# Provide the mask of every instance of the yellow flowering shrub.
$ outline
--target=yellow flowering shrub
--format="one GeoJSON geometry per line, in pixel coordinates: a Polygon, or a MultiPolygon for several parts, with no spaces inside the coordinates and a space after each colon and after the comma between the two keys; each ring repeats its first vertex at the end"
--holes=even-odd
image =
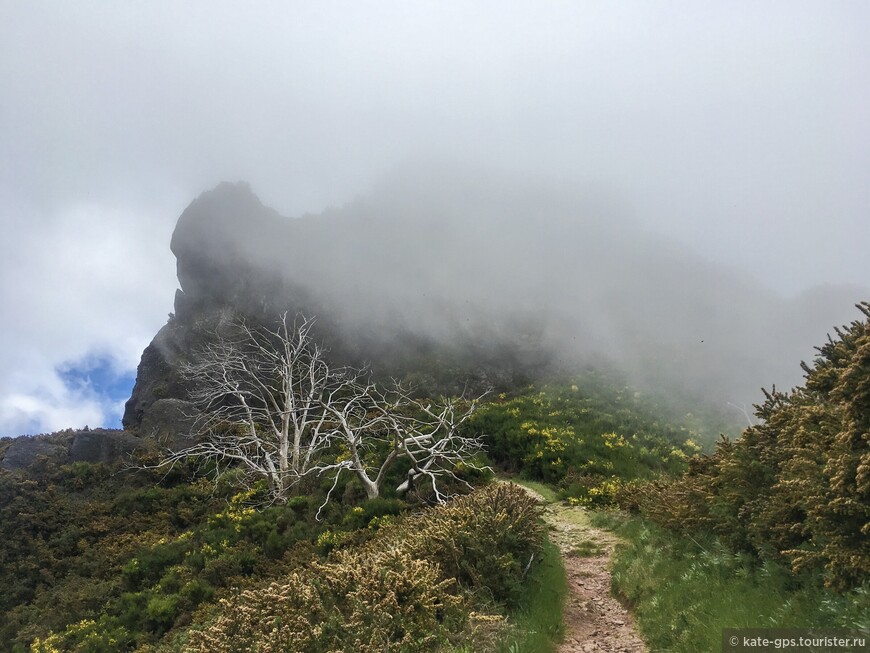
{"type": "Polygon", "coordinates": [[[44,638],[36,638],[31,645],[30,649],[31,653],[93,653],[106,652],[126,649],[132,640],[130,634],[119,624],[112,620],[104,617],[97,621],[87,619],[71,624],[61,633],[51,633],[44,638]]]}
{"type": "Polygon", "coordinates": [[[264,588],[242,591],[233,598],[221,600],[222,613],[208,628],[191,632],[186,653],[234,653],[242,651],[258,651],[262,653],[315,653],[350,650],[360,653],[380,653],[385,650],[408,653],[432,649],[449,635],[463,630],[467,611],[465,600],[455,592],[455,581],[441,578],[440,568],[431,562],[413,558],[408,552],[395,549],[343,552],[333,561],[315,565],[310,571],[293,573],[286,581],[273,583],[264,588]]]}
{"type": "MultiPolygon", "coordinates": [[[[221,602],[221,613],[204,629],[192,631],[186,653],[233,653],[245,651],[264,653],[336,653],[342,651],[365,653],[435,651],[469,629],[470,594],[482,590],[488,598],[506,602],[513,598],[525,571],[540,548],[543,535],[538,506],[522,488],[499,483],[413,517],[384,517],[374,537],[361,547],[338,549],[325,561],[264,588],[244,591],[221,602]]],[[[324,532],[325,541],[333,537],[324,532]]]]}

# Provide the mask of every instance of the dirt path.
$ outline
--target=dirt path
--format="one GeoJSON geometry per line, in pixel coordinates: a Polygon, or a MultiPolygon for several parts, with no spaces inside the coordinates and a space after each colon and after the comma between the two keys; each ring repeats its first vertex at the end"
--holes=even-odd
{"type": "MultiPolygon", "coordinates": [[[[647,653],[647,648],[635,629],[632,617],[622,605],[610,595],[611,579],[609,565],[613,550],[618,540],[614,535],[591,526],[588,516],[583,509],[553,503],[545,504],[544,517],[549,526],[552,540],[557,544],[563,555],[569,590],[564,613],[565,637],[557,653],[611,652],[616,653],[647,653]]],[[[531,490],[529,491],[543,502],[543,497],[531,490]]]]}

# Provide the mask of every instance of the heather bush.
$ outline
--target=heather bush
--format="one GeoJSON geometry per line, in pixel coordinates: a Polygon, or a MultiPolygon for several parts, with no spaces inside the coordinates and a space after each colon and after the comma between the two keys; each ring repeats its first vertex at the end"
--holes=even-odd
{"type": "Polygon", "coordinates": [[[640,512],[660,524],[682,532],[713,531],[734,550],[751,552],[763,559],[787,563],[796,572],[822,573],[828,586],[841,591],[860,586],[870,574],[870,548],[866,545],[870,536],[870,302],[859,305],[867,319],[836,330],[837,339],[829,338],[812,365],[804,364],[806,383],[790,392],[766,391],[764,403],[756,408],[760,423],[747,429],[737,441],[722,440],[714,456],[694,460],[685,474],[676,480],[658,480],[638,489],[634,502],[640,512]]]}
{"type": "Polygon", "coordinates": [[[464,587],[473,591],[486,591],[493,600],[511,605],[519,593],[524,570],[539,552],[543,536],[540,513],[535,500],[521,487],[510,484],[494,484],[480,491],[455,500],[447,506],[427,512],[407,522],[402,532],[410,548],[416,555],[436,562],[447,576],[454,578],[464,587]]]}
{"type": "Polygon", "coordinates": [[[367,653],[433,651],[460,637],[466,628],[475,597],[491,607],[493,601],[509,603],[517,597],[524,574],[541,549],[543,534],[538,507],[523,489],[499,483],[418,515],[381,523],[376,535],[362,546],[338,549],[326,560],[259,590],[247,590],[221,602],[221,614],[204,629],[191,632],[188,653],[231,653],[254,650],[264,653],[314,653],[344,651],[367,653]]]}
{"type": "Polygon", "coordinates": [[[444,641],[449,634],[461,631],[467,619],[466,600],[455,592],[455,580],[442,578],[441,570],[432,561],[416,559],[407,551],[391,549],[382,552],[369,549],[361,552],[341,553],[335,562],[314,566],[327,589],[331,604],[330,618],[323,628],[323,633],[330,646],[351,644],[354,651],[377,653],[385,650],[410,651],[431,650],[444,641]]]}
{"type": "Polygon", "coordinates": [[[365,547],[361,550],[342,551],[328,562],[317,564],[307,571],[294,573],[285,581],[271,584],[264,588],[244,591],[232,598],[221,600],[222,611],[219,617],[205,629],[191,632],[187,652],[192,653],[232,653],[257,650],[261,653],[316,653],[338,651],[377,653],[387,650],[399,653],[433,650],[464,628],[468,611],[466,599],[456,591],[455,580],[443,578],[439,567],[431,561],[415,559],[408,552],[393,548],[380,551],[365,547]]]}
{"type": "Polygon", "coordinates": [[[229,599],[221,599],[219,603],[223,609],[219,617],[207,629],[191,631],[187,650],[191,653],[238,653],[257,650],[263,653],[319,650],[313,648],[322,631],[321,625],[326,618],[326,611],[321,601],[317,587],[305,576],[294,573],[284,582],[271,584],[255,590],[246,590],[229,599]]]}

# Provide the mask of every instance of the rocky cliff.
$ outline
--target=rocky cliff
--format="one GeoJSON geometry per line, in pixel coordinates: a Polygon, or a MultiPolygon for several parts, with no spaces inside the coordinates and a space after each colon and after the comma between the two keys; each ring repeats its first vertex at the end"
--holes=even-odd
{"type": "Polygon", "coordinates": [[[148,447],[151,443],[125,431],[106,429],[86,429],[82,430],[69,430],[51,434],[3,439],[0,443],[0,470],[20,470],[32,468],[42,462],[57,464],[64,464],[78,462],[113,464],[126,459],[135,452],[148,447]]]}
{"type": "Polygon", "coordinates": [[[180,216],[171,241],[180,287],[176,292],[174,313],[143,353],[133,393],[126,405],[123,426],[145,436],[173,437],[188,427],[195,409],[185,401],[187,391],[176,370],[222,320],[237,314],[267,322],[283,311],[317,316],[320,336],[328,342],[334,359],[342,363],[361,364],[371,361],[382,374],[414,375],[428,384],[455,393],[467,382],[499,386],[521,383],[545,366],[551,355],[532,343],[539,337],[533,327],[510,341],[477,317],[478,337],[471,338],[468,327],[454,328],[463,321],[453,300],[433,294],[432,303],[413,301],[426,296],[426,286],[408,286],[407,275],[425,259],[437,272],[439,249],[421,245],[409,226],[394,222],[395,215],[374,215],[368,210],[357,216],[332,211],[322,216],[286,219],[262,204],[246,183],[224,183],[194,200],[180,216]],[[414,327],[434,313],[441,314],[430,326],[449,329],[444,334],[414,327]],[[384,260],[414,261],[413,265],[384,268],[384,260]],[[402,242],[414,253],[396,253],[402,242]]]}
{"type": "Polygon", "coordinates": [[[409,377],[433,389],[456,392],[467,382],[504,387],[520,384],[536,375],[589,363],[614,365],[629,373],[635,382],[691,393],[719,404],[755,402],[760,386],[788,386],[801,380],[796,361],[813,356],[812,345],[834,326],[851,320],[862,290],[832,287],[794,300],[781,297],[745,275],[709,262],[633,224],[610,200],[588,193],[498,179],[472,181],[460,175],[413,174],[384,185],[367,197],[319,215],[289,219],[264,206],[246,184],[222,184],[193,201],[181,215],[171,241],[179,279],[174,315],[144,351],[133,393],[127,404],[123,424],[140,434],[172,438],[187,429],[192,411],[176,369],[217,324],[235,312],[268,321],[283,310],[317,316],[320,334],[340,362],[370,362],[375,371],[409,377]]]}

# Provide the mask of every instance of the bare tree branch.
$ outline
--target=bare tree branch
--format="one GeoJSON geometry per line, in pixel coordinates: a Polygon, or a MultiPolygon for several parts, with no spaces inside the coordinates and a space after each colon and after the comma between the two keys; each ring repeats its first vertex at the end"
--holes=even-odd
{"type": "Polygon", "coordinates": [[[212,462],[219,473],[231,467],[241,471],[245,485],[262,478],[267,480],[273,501],[285,501],[292,486],[307,475],[334,475],[330,497],[343,471],[351,471],[359,480],[369,498],[379,496],[388,471],[398,460],[405,459],[410,468],[406,479],[396,491],[406,493],[419,478],[431,485],[436,501],[443,502],[448,497],[441,481],[447,479],[458,480],[457,465],[479,468],[475,460],[483,445],[479,438],[461,436],[460,427],[471,417],[482,397],[471,400],[443,398],[433,403],[413,399],[409,389],[394,381],[386,392],[374,384],[369,369],[332,368],[327,361],[325,348],[312,337],[313,319],[297,315],[292,321],[285,312],[274,330],[237,321],[215,333],[215,338],[182,369],[183,377],[192,384],[191,401],[202,411],[191,434],[197,443],[170,453],[156,466],[170,466],[189,457],[212,462]]]}

